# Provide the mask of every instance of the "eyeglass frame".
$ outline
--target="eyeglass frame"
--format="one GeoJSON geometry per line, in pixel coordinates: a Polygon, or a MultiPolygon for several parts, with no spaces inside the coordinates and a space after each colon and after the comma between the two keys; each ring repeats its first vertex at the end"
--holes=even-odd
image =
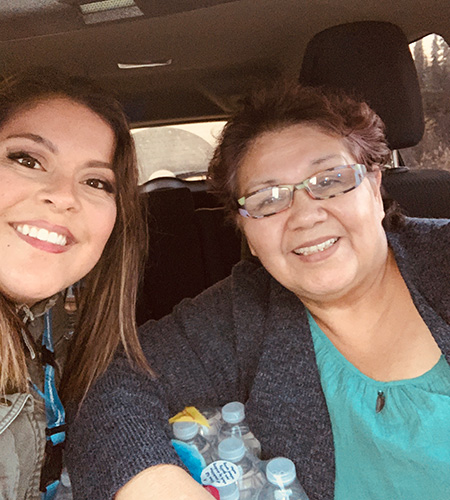
{"type": "Polygon", "coordinates": [[[292,206],[295,191],[304,189],[313,200],[324,200],[333,198],[349,192],[357,188],[362,183],[368,172],[367,167],[363,164],[356,163],[354,164],[342,165],[321,171],[311,176],[297,184],[284,184],[270,186],[252,192],[236,200],[239,206],[238,209],[239,214],[247,218],[261,219],[267,217],[280,213],[288,209],[292,206]],[[343,168],[351,168],[355,174],[355,185],[350,188],[338,193],[329,196],[321,197],[314,196],[309,185],[310,181],[319,174],[330,171],[332,171],[343,168]],[[249,197],[266,190],[272,189],[275,188],[288,188],[290,192],[290,200],[287,206],[281,210],[270,214],[258,216],[250,215],[248,211],[245,208],[245,202],[249,197]]]}

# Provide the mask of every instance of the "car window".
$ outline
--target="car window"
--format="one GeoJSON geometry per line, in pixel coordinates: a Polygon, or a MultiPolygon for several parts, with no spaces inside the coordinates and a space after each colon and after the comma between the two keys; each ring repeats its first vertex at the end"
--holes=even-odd
{"type": "Polygon", "coordinates": [[[225,121],[215,121],[211,122],[201,122],[177,125],[137,128],[133,129],[132,132],[136,145],[141,184],[156,177],[171,176],[189,180],[196,180],[205,178],[209,162],[211,158],[219,136],[224,125],[225,121]]]}
{"type": "Polygon", "coordinates": [[[443,38],[435,34],[431,34],[411,44],[410,48],[416,65],[423,101],[425,120],[425,133],[420,143],[414,147],[402,150],[401,154],[406,165],[413,168],[450,170],[450,51],[449,47],[443,38]]]}

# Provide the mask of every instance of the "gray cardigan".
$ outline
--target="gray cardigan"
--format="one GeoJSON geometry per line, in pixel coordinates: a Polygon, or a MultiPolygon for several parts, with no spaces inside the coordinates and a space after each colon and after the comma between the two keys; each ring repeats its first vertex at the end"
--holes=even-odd
{"type": "MultiPolygon", "coordinates": [[[[180,463],[169,442],[168,418],[186,405],[217,406],[233,400],[245,401],[248,422],[263,446],[263,458],[286,456],[295,461],[299,478],[311,500],[332,500],[334,487],[334,453],[332,431],[321,386],[305,310],[298,298],[279,284],[258,264],[243,261],[235,267],[230,277],[212,287],[196,298],[183,301],[172,314],[157,322],[149,322],[141,328],[143,349],[159,378],[155,380],[131,370],[124,356],[119,356],[90,392],[69,432],[67,462],[72,480],[75,499],[108,499],[132,477],[149,466],[161,463],[180,463]]],[[[450,220],[410,220],[403,230],[387,235],[399,266],[417,308],[450,363],[450,220]]]]}

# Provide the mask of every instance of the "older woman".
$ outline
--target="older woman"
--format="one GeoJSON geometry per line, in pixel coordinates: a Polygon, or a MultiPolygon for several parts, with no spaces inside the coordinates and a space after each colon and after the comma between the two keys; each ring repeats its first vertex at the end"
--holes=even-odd
{"type": "Polygon", "coordinates": [[[72,430],[69,458],[78,498],[109,498],[118,491],[117,499],[155,499],[210,498],[179,467],[178,459],[168,443],[167,417],[186,405],[218,405],[237,398],[246,403],[248,421],[262,445],[263,457],[287,456],[296,463],[298,476],[311,500],[447,499],[450,488],[450,366],[450,288],[448,284],[450,265],[450,221],[386,218],[380,193],[381,169],[389,157],[381,121],[366,104],[296,86],[254,94],[227,124],[211,165],[211,177],[238,226],[242,229],[256,262],[242,262],[234,268],[232,276],[192,300],[185,301],[169,316],[142,328],[143,350],[160,376],[158,380],[132,373],[120,358],[89,394],[72,430]],[[386,233],[382,221],[392,229],[386,233]]]}

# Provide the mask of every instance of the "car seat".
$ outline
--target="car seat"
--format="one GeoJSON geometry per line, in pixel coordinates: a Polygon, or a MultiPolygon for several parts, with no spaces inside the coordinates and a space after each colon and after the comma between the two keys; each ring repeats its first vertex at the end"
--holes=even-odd
{"type": "MultiPolygon", "coordinates": [[[[299,81],[303,84],[313,86],[323,86],[340,89],[353,96],[364,100],[377,112],[386,125],[386,137],[390,148],[394,151],[416,145],[420,142],[424,131],[424,120],[421,96],[417,75],[406,37],[399,27],[390,23],[373,21],[362,21],[336,26],[325,30],[315,35],[307,45],[300,73],[299,81]]],[[[396,200],[407,215],[419,217],[437,217],[450,218],[450,172],[436,169],[423,170],[419,169],[397,168],[396,156],[394,152],[394,168],[386,170],[383,176],[383,185],[388,197],[396,200]]]]}
{"type": "Polygon", "coordinates": [[[186,187],[189,183],[172,179],[170,181],[154,179],[152,186],[147,183],[140,189],[147,208],[149,253],[137,300],[136,319],[139,325],[150,319],[158,319],[171,312],[172,308],[184,298],[195,296],[211,285],[229,275],[232,267],[240,258],[240,236],[226,221],[224,209],[220,207],[210,208],[196,208],[194,197],[197,191],[192,192],[186,187]]]}

